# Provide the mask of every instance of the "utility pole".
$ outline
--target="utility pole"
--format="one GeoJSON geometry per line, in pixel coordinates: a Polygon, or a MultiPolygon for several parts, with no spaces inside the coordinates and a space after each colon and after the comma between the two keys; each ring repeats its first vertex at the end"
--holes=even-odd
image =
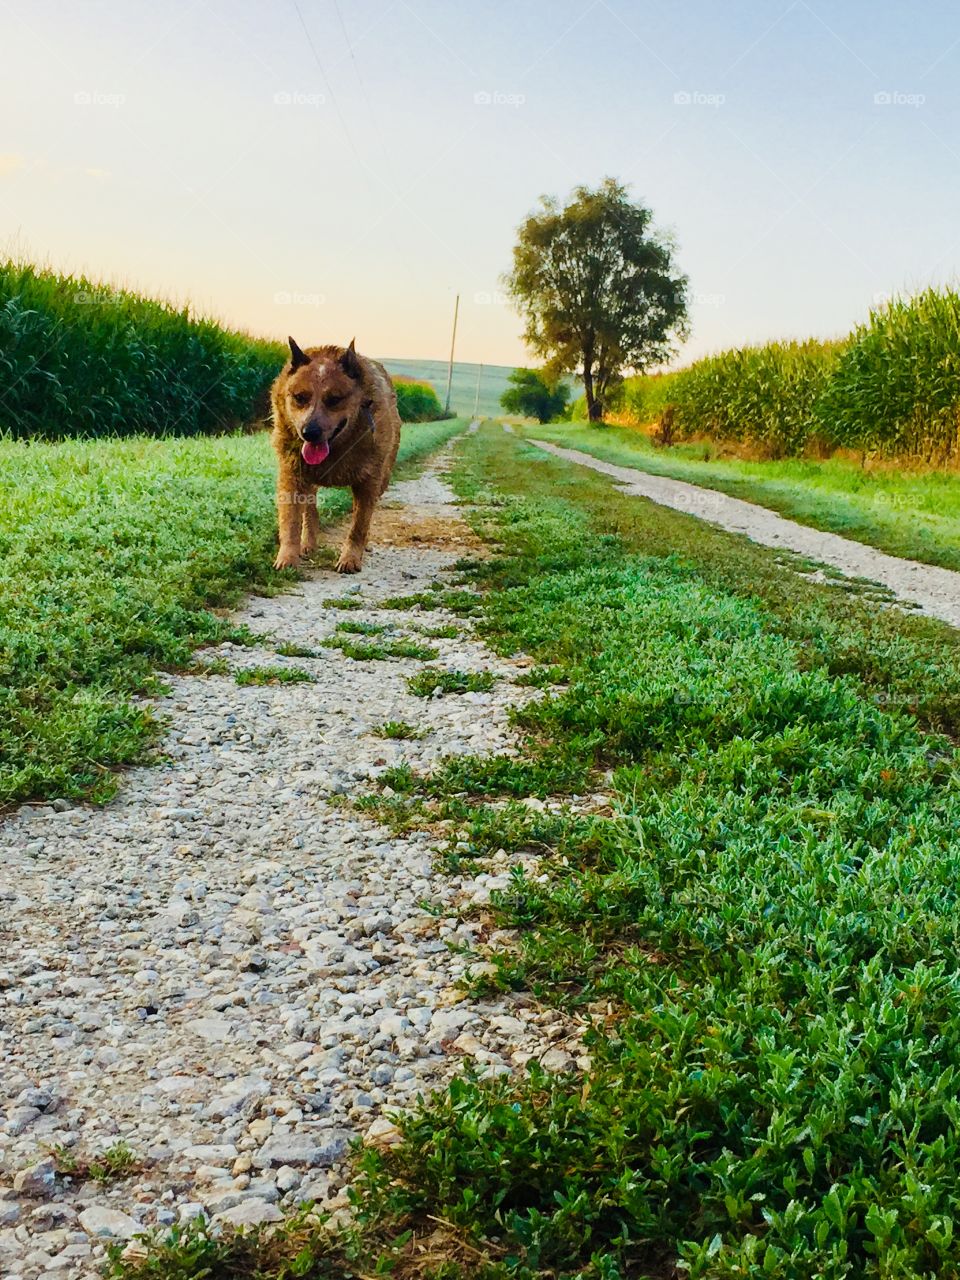
{"type": "Polygon", "coordinates": [[[448,371],[445,408],[445,412],[449,414],[451,406],[451,394],[455,344],[460,295],[459,292],[456,296],[448,371]]]}
{"type": "Polygon", "coordinates": [[[478,413],[480,389],[483,366],[482,361],[478,368],[476,387],[475,402],[473,416],[474,420],[477,420],[478,413]]]}

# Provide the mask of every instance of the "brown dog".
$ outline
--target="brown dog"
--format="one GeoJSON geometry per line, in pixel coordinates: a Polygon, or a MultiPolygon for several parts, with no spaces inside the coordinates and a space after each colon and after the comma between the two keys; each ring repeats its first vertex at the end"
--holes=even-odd
{"type": "Polygon", "coordinates": [[[353,519],[337,565],[338,572],[359,572],[375,504],[388,485],[397,454],[401,427],[393,385],[383,365],[356,353],[353,340],[346,349],[332,345],[303,350],[290,338],[291,360],[274,382],[271,395],[273,423],[272,443],[279,460],[277,498],[280,547],[275,563],[277,569],[296,566],[302,554],[310,554],[316,548],[319,532],[316,498],[318,486],[350,487],[353,494],[353,519]]]}

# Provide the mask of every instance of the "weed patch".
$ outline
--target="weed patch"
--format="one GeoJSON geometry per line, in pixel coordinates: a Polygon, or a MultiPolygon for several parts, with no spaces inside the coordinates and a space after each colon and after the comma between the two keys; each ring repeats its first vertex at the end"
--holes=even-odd
{"type": "Polygon", "coordinates": [[[132,1176],[142,1171],[142,1164],[133,1151],[125,1142],[121,1141],[102,1151],[99,1155],[87,1157],[77,1154],[71,1147],[59,1146],[52,1148],[49,1154],[53,1157],[56,1173],[62,1177],[68,1177],[76,1181],[91,1181],[104,1184],[132,1176]]]}
{"type": "Polygon", "coordinates": [[[317,658],[321,656],[317,649],[291,642],[283,642],[276,645],[274,651],[280,656],[288,657],[317,658]]]}
{"type": "Polygon", "coordinates": [[[235,674],[236,683],[241,686],[262,686],[314,682],[315,677],[308,671],[302,668],[273,665],[265,665],[238,670],[235,674]]]}
{"type": "Polygon", "coordinates": [[[383,640],[379,642],[365,642],[353,640],[345,635],[335,635],[324,640],[323,644],[329,647],[338,648],[347,657],[357,660],[387,660],[393,658],[409,658],[427,661],[438,657],[438,651],[430,647],[407,640],[383,640]]]}
{"type": "Polygon", "coordinates": [[[420,672],[406,681],[411,692],[418,696],[429,697],[439,690],[444,694],[489,691],[494,685],[494,676],[488,672],[478,672],[466,673],[458,671],[439,671],[430,669],[420,672]]]}
{"type": "Polygon", "coordinates": [[[420,739],[425,736],[425,731],[405,721],[387,721],[372,731],[377,736],[385,739],[412,740],[420,739]]]}

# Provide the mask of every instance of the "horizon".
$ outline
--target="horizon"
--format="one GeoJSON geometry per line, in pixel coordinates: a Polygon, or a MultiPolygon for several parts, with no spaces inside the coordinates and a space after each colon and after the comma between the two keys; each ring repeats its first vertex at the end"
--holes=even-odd
{"type": "Polygon", "coordinates": [[[591,0],[533,0],[516,12],[429,0],[363,0],[348,8],[294,0],[280,12],[254,4],[177,0],[162,12],[109,0],[78,8],[57,0],[36,6],[16,0],[0,16],[5,45],[18,54],[1,90],[8,128],[0,141],[0,200],[11,253],[182,305],[269,340],[356,341],[366,352],[403,351],[395,360],[446,360],[456,292],[461,294],[456,363],[514,366],[539,363],[521,342],[522,323],[501,292],[517,226],[545,192],[564,198],[575,185],[617,176],[677,241],[677,264],[690,277],[692,333],[673,365],[734,346],[844,335],[886,297],[956,280],[960,242],[952,214],[960,194],[955,149],[960,18],[943,0],[924,4],[922,14],[852,0],[838,16],[805,1],[742,0],[721,13],[697,0],[679,17],[663,8],[591,0]],[[585,37],[603,57],[597,76],[583,74],[585,37]]]}

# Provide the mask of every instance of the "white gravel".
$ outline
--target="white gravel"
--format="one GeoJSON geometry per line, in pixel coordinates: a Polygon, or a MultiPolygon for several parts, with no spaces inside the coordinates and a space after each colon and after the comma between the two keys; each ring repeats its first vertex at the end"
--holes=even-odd
{"type": "MultiPolygon", "coordinates": [[[[469,1057],[496,1074],[518,1070],[535,1054],[551,1069],[572,1066],[579,1051],[572,1026],[524,996],[471,1002],[456,983],[472,963],[449,944],[475,946],[482,923],[462,914],[508,880],[509,860],[500,854],[477,876],[450,876],[434,871],[434,837],[420,832],[398,839],[342,801],[365,792],[385,766],[404,760],[421,770],[448,753],[493,753],[513,749],[506,708],[529,693],[511,683],[523,662],[499,660],[469,635],[469,624],[442,613],[384,611],[378,600],[418,591],[446,575],[462,549],[384,548],[370,552],[359,581],[319,571],[288,595],[250,601],[237,618],[279,640],[314,646],[345,618],[384,622],[419,640],[414,624],[454,622],[464,632],[456,640],[429,640],[442,651],[438,661],[354,661],[332,648],[316,659],[278,657],[267,649],[217,647],[235,668],[278,663],[309,668],[316,683],[241,688],[231,676],[178,676],[156,708],[169,718],[164,764],[125,773],[117,799],[105,807],[27,805],[0,825],[0,1095],[0,1276],[25,1280],[50,1274],[69,1280],[98,1274],[107,1242],[203,1213],[233,1223],[268,1222],[304,1198],[345,1205],[345,1152],[356,1137],[388,1143],[396,1136],[388,1115],[440,1084],[469,1057]],[[56,1176],[47,1151],[61,1145],[87,1159],[122,1139],[145,1166],[131,1177],[104,1186],[56,1176]],[[404,678],[427,665],[494,672],[499,680],[492,692],[422,699],[409,693],[404,678]],[[408,720],[428,730],[421,741],[383,741],[370,731],[387,719],[408,720]],[[351,591],[364,603],[360,610],[332,610],[323,601],[351,591]]],[[[391,492],[419,518],[456,514],[441,477],[430,474],[391,492]]]]}
{"type": "Polygon", "coordinates": [[[799,524],[758,505],[686,482],[602,461],[586,453],[531,438],[530,443],[554,455],[612,477],[623,491],[699,518],[733,532],[742,533],[759,544],[796,553],[835,568],[848,577],[868,579],[887,588],[901,603],[960,628],[960,572],[899,558],[847,538],[799,524]]]}

